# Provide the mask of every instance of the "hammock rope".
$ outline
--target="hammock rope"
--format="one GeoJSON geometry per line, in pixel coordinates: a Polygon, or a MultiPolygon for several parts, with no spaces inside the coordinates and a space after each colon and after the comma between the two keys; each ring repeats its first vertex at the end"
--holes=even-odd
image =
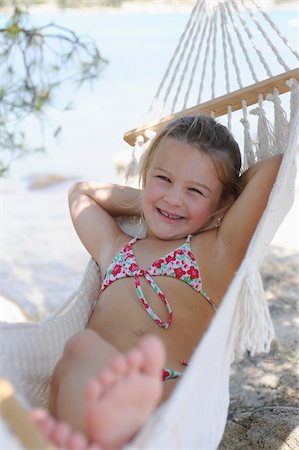
{"type": "MultiPolygon", "coordinates": [[[[237,63],[236,56],[233,44],[232,45],[232,40],[231,35],[228,29],[227,16],[226,18],[225,10],[223,4],[220,4],[221,18],[222,19],[221,24],[223,28],[225,36],[226,36],[232,57],[233,64],[233,68],[235,71],[239,87],[240,88],[244,87],[243,86],[242,84],[240,71],[237,63]]],[[[225,63],[226,63],[225,67],[226,69],[225,71],[227,80],[226,83],[226,93],[230,92],[229,74],[227,62],[227,57],[226,53],[224,53],[225,63]]]]}
{"type": "Polygon", "coordinates": [[[277,27],[266,12],[261,9],[261,8],[255,0],[251,0],[254,6],[262,15],[265,19],[270,25],[271,27],[277,34],[282,41],[287,47],[292,54],[299,60],[299,55],[289,42],[277,27]]]}
{"type": "Polygon", "coordinates": [[[260,61],[264,67],[269,78],[273,76],[273,75],[265,59],[262,54],[262,53],[255,40],[249,28],[249,27],[243,18],[238,5],[235,1],[236,0],[232,0],[232,4],[245,31],[248,37],[253,49],[255,50],[260,61]]]}
{"type": "MultiPolygon", "coordinates": [[[[191,60],[197,39],[199,35],[201,24],[201,20],[198,20],[196,29],[194,34],[189,52],[184,68],[179,84],[179,87],[176,94],[172,109],[174,112],[177,99],[180,91],[191,60]]],[[[188,102],[188,100],[193,83],[194,76],[195,70],[198,66],[198,58],[201,50],[201,46],[199,44],[198,49],[192,69],[190,78],[186,92],[185,99],[183,106],[183,109],[185,109],[188,102]]],[[[202,37],[203,39],[206,29],[207,21],[206,19],[206,23],[202,33],[202,37]]],[[[200,11],[202,15],[203,9],[201,6],[200,11]]],[[[171,90],[171,85],[170,88],[171,90]]]]}
{"type": "Polygon", "coordinates": [[[193,84],[195,74],[197,67],[198,69],[199,60],[201,53],[202,48],[202,44],[204,41],[208,25],[209,20],[208,17],[206,17],[200,40],[198,46],[197,53],[195,59],[188,86],[188,96],[186,96],[186,99],[184,103],[184,110],[187,106],[193,84]]]}
{"type": "MultiPolygon", "coordinates": [[[[273,46],[272,42],[267,35],[264,30],[260,25],[257,19],[250,8],[247,8],[248,12],[249,12],[250,16],[255,23],[258,29],[262,35],[265,39],[268,45],[272,50],[278,61],[284,69],[286,71],[290,70],[289,69],[288,65],[284,62],[276,48],[273,46]]],[[[243,7],[244,5],[245,7],[244,0],[242,0],[243,7]]]]}
{"type": "Polygon", "coordinates": [[[167,67],[166,71],[160,83],[151,105],[148,111],[147,119],[149,120],[150,115],[154,108],[160,96],[170,72],[171,69],[177,56],[180,52],[183,42],[188,31],[194,19],[194,17],[198,9],[200,13],[203,9],[203,4],[196,2],[190,15],[189,19],[176,47],[167,67]]]}
{"type": "MultiPolygon", "coordinates": [[[[281,63],[280,56],[274,61],[285,68],[298,63],[299,57],[267,14],[263,12],[255,0],[247,0],[239,6],[235,0],[229,2],[218,0],[213,10],[205,0],[198,0],[194,6],[189,19],[167,67],[149,110],[148,116],[154,114],[156,122],[148,123],[126,133],[124,137],[133,147],[133,159],[129,166],[130,173],[136,175],[139,156],[147,143],[160,127],[176,115],[204,113],[219,117],[227,115],[227,127],[233,132],[233,116],[238,116],[238,124],[244,136],[243,164],[245,168],[272,154],[285,152],[281,167],[265,210],[249,246],[247,253],[201,343],[196,348],[182,379],[168,401],[153,415],[128,449],[177,448],[217,449],[223,433],[229,402],[229,381],[230,365],[236,353],[247,350],[252,353],[268,350],[273,337],[273,328],[263,290],[259,269],[274,235],[293,202],[296,171],[296,153],[299,143],[299,70],[295,69],[272,76],[276,69],[267,63],[244,18],[246,14],[267,43],[272,40],[264,38],[263,25],[251,16],[256,10],[279,38],[283,46],[279,53],[293,63],[281,63]],[[270,79],[262,80],[256,74],[265,71],[270,79]],[[289,90],[289,105],[280,97],[289,90]],[[199,105],[191,104],[204,96],[208,97],[199,105]],[[225,70],[216,69],[216,60],[223,64],[225,70]],[[184,111],[174,112],[180,102],[184,107],[184,111]],[[174,99],[170,106],[171,116],[167,116],[167,109],[172,97],[174,99]],[[267,118],[269,112],[273,115],[274,126],[267,118]],[[257,137],[253,139],[254,134],[253,123],[257,129],[257,137]],[[247,72],[241,76],[243,62],[247,72]],[[288,107],[290,112],[289,119],[285,111],[288,107]],[[249,112],[250,105],[257,105],[249,112]],[[230,75],[230,60],[233,66],[230,75]],[[199,66],[203,70],[197,75],[199,66]]],[[[62,354],[67,339],[86,326],[99,290],[100,276],[97,265],[91,260],[78,290],[52,315],[40,323],[0,324],[0,373],[12,381],[16,388],[31,405],[47,406],[49,395],[49,382],[53,368],[62,354]]],[[[118,223],[129,235],[142,235],[141,224],[132,220],[118,223]]],[[[277,50],[273,45],[268,45],[272,54],[277,50]]]]}
{"type": "Polygon", "coordinates": [[[287,116],[285,112],[282,107],[281,100],[279,96],[279,90],[275,87],[272,94],[268,94],[266,98],[268,101],[273,102],[274,106],[274,130],[273,130],[276,153],[283,153],[287,145],[287,141],[289,132],[289,123],[287,120],[287,116]]]}
{"type": "Polygon", "coordinates": [[[244,159],[243,166],[245,170],[256,162],[256,159],[255,154],[253,150],[253,144],[250,133],[250,123],[248,119],[248,112],[246,102],[245,100],[242,100],[242,108],[243,116],[240,120],[240,121],[244,128],[244,159]]]}
{"type": "MultiPolygon", "coordinates": [[[[210,20],[210,24],[209,28],[208,35],[206,42],[206,47],[204,59],[203,64],[203,68],[201,76],[198,99],[197,98],[197,103],[200,103],[201,101],[201,97],[203,90],[205,76],[208,63],[209,51],[211,39],[213,24],[212,20],[210,20]]],[[[174,110],[171,111],[174,112],[174,110]]]]}
{"type": "Polygon", "coordinates": [[[215,98],[216,94],[215,92],[216,76],[216,71],[217,51],[217,20],[218,10],[216,9],[214,13],[213,25],[214,29],[213,46],[213,52],[212,67],[212,71],[211,90],[211,98],[215,98]]]}
{"type": "MultiPolygon", "coordinates": [[[[226,92],[230,92],[230,82],[229,71],[228,60],[227,45],[226,41],[227,39],[227,35],[225,26],[226,20],[225,22],[224,15],[225,13],[223,8],[221,4],[220,7],[221,27],[222,37],[224,61],[224,69],[226,84],[226,92]]],[[[241,86],[242,88],[242,84],[240,84],[241,86]]]]}
{"type": "MultiPolygon", "coordinates": [[[[244,58],[244,63],[248,68],[248,72],[242,71],[256,84],[262,79],[256,74],[265,72],[268,78],[272,78],[274,71],[279,74],[282,66],[284,71],[290,70],[290,64],[297,65],[299,60],[299,56],[268,15],[257,4],[255,0],[224,2],[220,0],[213,9],[205,0],[198,0],[193,8],[188,22],[165,72],[146,117],[146,122],[160,119],[168,114],[172,114],[178,111],[183,111],[193,105],[204,102],[203,94],[210,99],[220,95],[224,86],[227,94],[238,88],[242,89],[245,83],[242,79],[241,68],[243,64],[239,57],[244,58]],[[271,40],[265,29],[268,27],[278,38],[281,48],[271,40]],[[224,73],[216,73],[216,60],[223,61],[224,73]],[[264,44],[269,52],[266,60],[266,52],[260,48],[264,44]],[[267,59],[272,59],[274,54],[277,65],[271,60],[271,68],[267,59]],[[201,72],[197,73],[200,66],[201,72]],[[225,78],[225,86],[222,85],[225,78]],[[287,59],[291,61],[289,65],[287,59]]],[[[250,80],[246,80],[246,84],[250,84],[250,80]]]]}
{"type": "MultiPolygon", "coordinates": [[[[234,19],[230,4],[229,3],[225,3],[226,10],[230,19],[240,46],[244,55],[250,71],[253,79],[256,84],[258,80],[258,79],[256,75],[248,53],[241,35],[234,19]]],[[[238,78],[238,83],[240,88],[244,87],[243,86],[241,80],[240,72],[239,69],[238,64],[236,64],[237,68],[238,78]]]]}

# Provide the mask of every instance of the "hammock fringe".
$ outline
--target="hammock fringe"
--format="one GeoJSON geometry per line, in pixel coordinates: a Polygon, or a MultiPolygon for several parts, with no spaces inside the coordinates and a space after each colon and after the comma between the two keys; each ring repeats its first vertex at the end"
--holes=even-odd
{"type": "MultiPolygon", "coordinates": [[[[230,365],[237,354],[248,351],[252,354],[269,350],[274,332],[263,288],[259,269],[275,233],[293,203],[294,198],[299,136],[299,92],[298,81],[293,77],[285,83],[291,89],[289,122],[283,109],[277,88],[267,98],[274,106],[274,128],[266,116],[267,107],[262,94],[259,95],[258,106],[249,113],[257,117],[257,140],[250,127],[245,98],[238,107],[244,111],[241,120],[244,136],[244,168],[277,153],[285,153],[280,169],[266,208],[248,248],[245,258],[236,273],[211,324],[194,352],[186,371],[169,400],[155,412],[133,442],[125,448],[132,449],[178,449],[193,448],[214,450],[218,447],[225,427],[229,400],[229,385],[230,365]]],[[[95,262],[91,259],[79,288],[61,307],[40,323],[24,323],[12,324],[0,322],[0,375],[10,380],[26,405],[48,407],[50,380],[53,369],[63,352],[65,342],[75,333],[87,325],[100,285],[100,273],[95,262]]],[[[238,59],[232,45],[234,41],[243,52],[245,66],[254,83],[258,83],[255,66],[246,47],[247,43],[252,44],[256,65],[260,64],[273,83],[282,80],[279,86],[280,92],[286,92],[284,81],[289,76],[288,72],[272,78],[271,71],[261,51],[257,48],[252,34],[242,15],[244,8],[252,18],[253,10],[259,9],[255,0],[242,1],[242,8],[234,1],[224,3],[220,0],[218,13],[211,14],[209,2],[198,0],[179,44],[171,61],[176,64],[174,74],[170,75],[170,63],[153,102],[158,104],[161,96],[163,106],[168,99],[173,87],[175,103],[182,86],[174,86],[176,78],[189,86],[185,98],[191,99],[191,80],[196,86],[197,95],[210,95],[204,84],[205,79],[211,84],[212,94],[205,103],[210,105],[209,101],[216,91],[215,84],[208,72],[209,64],[215,77],[216,41],[221,38],[218,33],[216,40],[217,28],[222,30],[222,47],[217,45],[217,56],[227,52],[228,59],[223,57],[225,82],[229,92],[229,59],[235,64],[238,59]],[[178,74],[181,67],[186,73],[191,65],[191,52],[194,48],[197,67],[204,67],[200,76],[196,81],[195,66],[190,71],[191,77],[188,81],[184,74],[178,74]],[[210,44],[203,38],[210,19],[208,38],[214,51],[209,52],[210,44]],[[203,27],[201,33],[192,34],[198,20],[203,27]],[[193,36],[191,48],[183,39],[193,36]],[[170,86],[164,85],[169,75],[170,86]],[[174,61],[179,54],[180,64],[174,61]],[[234,27],[228,26],[229,18],[234,27]],[[238,25],[232,15],[238,19],[238,25]],[[248,42],[243,42],[247,35],[248,42]]],[[[127,174],[128,178],[136,176],[139,156],[146,146],[143,138],[139,137],[136,142],[127,174]]],[[[144,236],[144,224],[134,219],[127,220],[119,219],[118,223],[128,234],[144,236]]],[[[256,33],[260,32],[274,52],[279,63],[286,67],[279,52],[265,35],[263,28],[258,22],[256,33]]],[[[262,14],[289,49],[288,43],[266,14],[262,14]]],[[[231,94],[230,104],[223,105],[228,111],[229,130],[231,128],[231,114],[234,109],[231,94]]],[[[240,87],[241,82],[239,70],[236,65],[235,74],[240,87]]],[[[132,135],[141,134],[141,128],[137,128],[132,135]]],[[[299,59],[299,55],[292,50],[293,57],[299,59]]],[[[246,101],[249,106],[256,102],[256,96],[252,102],[246,101]]],[[[214,115],[214,111],[204,111],[214,115]]],[[[223,94],[219,95],[221,104],[223,94]]],[[[228,91],[225,98],[230,96],[228,91]]]]}

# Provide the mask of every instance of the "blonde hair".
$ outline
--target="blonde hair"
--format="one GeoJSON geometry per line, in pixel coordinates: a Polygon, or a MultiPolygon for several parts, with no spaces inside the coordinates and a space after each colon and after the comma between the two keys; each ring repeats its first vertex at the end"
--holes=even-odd
{"type": "Polygon", "coordinates": [[[145,188],[147,174],[159,145],[161,141],[168,138],[175,139],[181,142],[194,145],[202,152],[211,158],[217,172],[219,179],[223,186],[223,190],[217,210],[211,217],[211,219],[217,215],[224,213],[239,194],[240,190],[239,175],[241,167],[241,156],[239,146],[227,128],[217,122],[211,116],[196,115],[198,116],[183,116],[167,124],[154,138],[140,161],[139,181],[141,187],[145,188]]]}

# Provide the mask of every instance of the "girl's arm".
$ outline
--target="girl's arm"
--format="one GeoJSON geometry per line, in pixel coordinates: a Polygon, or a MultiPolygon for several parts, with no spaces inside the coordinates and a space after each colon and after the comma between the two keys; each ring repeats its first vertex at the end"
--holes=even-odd
{"type": "Polygon", "coordinates": [[[233,263],[238,267],[244,257],[251,239],[266,206],[282,160],[282,155],[278,155],[260,162],[249,168],[241,177],[241,193],[227,212],[219,229],[219,236],[227,251],[233,263]]]}
{"type": "Polygon", "coordinates": [[[138,189],[112,184],[103,185],[90,182],[78,182],[71,186],[69,193],[69,202],[70,212],[74,226],[79,237],[89,253],[98,262],[101,256],[101,252],[108,248],[106,243],[117,246],[117,239],[124,236],[124,235],[112,217],[118,216],[131,215],[140,215],[139,201],[140,193],[138,189]]]}

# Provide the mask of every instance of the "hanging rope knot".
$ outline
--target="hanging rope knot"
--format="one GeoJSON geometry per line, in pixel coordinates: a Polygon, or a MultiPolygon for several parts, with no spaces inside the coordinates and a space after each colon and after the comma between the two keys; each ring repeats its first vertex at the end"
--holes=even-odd
{"type": "Polygon", "coordinates": [[[281,104],[281,100],[279,96],[279,92],[278,88],[274,88],[273,90],[273,94],[267,94],[266,99],[267,101],[271,101],[275,104],[281,104]]]}
{"type": "Polygon", "coordinates": [[[248,119],[248,111],[246,102],[245,98],[241,100],[243,116],[240,120],[244,128],[244,154],[243,169],[244,171],[249,167],[255,164],[256,160],[255,149],[255,144],[254,144],[250,135],[250,123],[248,119]]]}
{"type": "Polygon", "coordinates": [[[263,95],[259,93],[258,98],[258,107],[251,110],[250,114],[258,116],[258,122],[257,126],[258,134],[257,132],[258,144],[258,149],[256,153],[257,161],[264,160],[271,155],[275,154],[275,147],[276,149],[275,142],[274,133],[272,125],[266,116],[266,113],[263,107],[263,95]]]}
{"type": "Polygon", "coordinates": [[[255,108],[252,108],[254,109],[250,110],[249,114],[258,116],[259,117],[264,117],[266,116],[265,111],[263,108],[264,107],[259,107],[255,108]]]}
{"type": "Polygon", "coordinates": [[[292,78],[288,80],[287,79],[286,84],[287,86],[292,89],[294,87],[298,85],[298,83],[296,79],[292,78]]]}
{"type": "Polygon", "coordinates": [[[136,138],[135,144],[134,148],[138,148],[142,146],[144,143],[144,137],[142,135],[138,135],[136,138]]]}
{"type": "Polygon", "coordinates": [[[246,130],[249,130],[250,128],[250,123],[247,118],[244,118],[244,117],[240,119],[240,121],[246,130]]]}
{"type": "Polygon", "coordinates": [[[271,101],[275,102],[275,96],[272,94],[267,94],[266,99],[267,101],[271,101]]]}
{"type": "Polygon", "coordinates": [[[155,137],[157,133],[156,131],[151,129],[146,129],[144,133],[146,137],[150,140],[154,138],[155,137]]]}
{"type": "Polygon", "coordinates": [[[249,112],[250,114],[259,116],[260,118],[262,117],[266,117],[266,115],[265,111],[263,107],[263,98],[262,94],[258,94],[258,107],[256,108],[254,108],[249,112]]]}
{"type": "Polygon", "coordinates": [[[273,149],[272,154],[279,154],[284,153],[287,146],[288,137],[289,133],[289,124],[286,113],[283,108],[281,100],[279,96],[279,90],[276,88],[273,89],[273,94],[268,94],[266,98],[269,101],[273,102],[274,108],[274,132],[273,130],[274,138],[274,145],[273,149]]]}

